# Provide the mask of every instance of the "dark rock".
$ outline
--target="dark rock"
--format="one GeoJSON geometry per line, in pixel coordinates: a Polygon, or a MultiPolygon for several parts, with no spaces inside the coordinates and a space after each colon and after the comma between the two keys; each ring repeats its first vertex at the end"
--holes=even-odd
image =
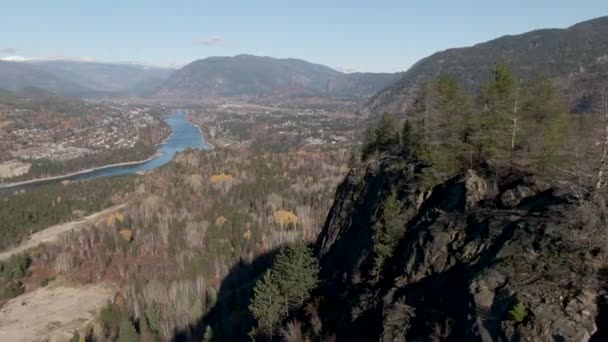
{"type": "Polygon", "coordinates": [[[417,167],[415,162],[401,162],[406,168],[395,167],[395,161],[376,161],[353,170],[337,190],[335,202],[317,245],[326,284],[322,291],[332,314],[325,317],[325,328],[335,332],[339,340],[356,340],[362,336],[378,339],[387,330],[386,313],[401,307],[413,308],[415,314],[404,331],[408,340],[429,340],[442,334],[449,341],[586,341],[598,332],[598,293],[601,289],[598,280],[606,245],[597,244],[591,249],[594,228],[576,219],[578,207],[566,198],[556,194],[548,185],[529,175],[518,176],[510,179],[489,179],[471,171],[461,174],[430,190],[417,185],[417,167]],[[405,232],[379,278],[371,275],[373,225],[378,219],[379,205],[392,190],[396,192],[402,204],[402,213],[406,219],[405,232]],[[516,323],[509,313],[518,302],[526,308],[525,319],[516,323]]]}

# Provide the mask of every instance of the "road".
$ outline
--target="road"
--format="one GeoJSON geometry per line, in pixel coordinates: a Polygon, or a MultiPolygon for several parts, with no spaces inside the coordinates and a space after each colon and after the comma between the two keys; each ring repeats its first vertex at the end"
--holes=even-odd
{"type": "Polygon", "coordinates": [[[79,220],[60,224],[44,229],[33,234],[28,239],[18,246],[10,248],[6,251],[0,252],[0,261],[4,261],[14,255],[21,253],[45,243],[54,241],[62,234],[67,232],[80,230],[89,226],[108,214],[115,212],[125,207],[126,203],[113,206],[85,217],[79,220]]]}

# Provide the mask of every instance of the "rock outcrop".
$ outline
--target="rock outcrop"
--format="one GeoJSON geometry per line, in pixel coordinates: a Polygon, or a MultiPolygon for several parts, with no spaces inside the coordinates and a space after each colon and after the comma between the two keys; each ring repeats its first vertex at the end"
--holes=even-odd
{"type": "Polygon", "coordinates": [[[608,327],[606,319],[606,289],[608,282],[606,267],[606,230],[594,220],[588,220],[589,213],[563,191],[558,191],[530,175],[492,176],[471,171],[459,175],[431,189],[424,189],[418,180],[420,166],[417,162],[390,157],[360,165],[352,170],[337,190],[336,199],[317,244],[325,284],[322,290],[325,301],[324,330],[335,333],[338,340],[376,340],[407,341],[413,340],[464,341],[575,341],[600,340],[608,327]],[[379,219],[381,202],[394,191],[401,202],[405,231],[379,278],[371,274],[373,255],[373,226],[379,219]]]}

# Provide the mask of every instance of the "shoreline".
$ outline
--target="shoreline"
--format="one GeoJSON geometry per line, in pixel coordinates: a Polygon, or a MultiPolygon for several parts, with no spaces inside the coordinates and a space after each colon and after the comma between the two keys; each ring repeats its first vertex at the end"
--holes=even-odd
{"type": "Polygon", "coordinates": [[[191,114],[187,114],[186,117],[187,122],[191,125],[197,128],[201,137],[205,144],[206,145],[208,146],[209,150],[211,150],[215,148],[214,143],[213,145],[207,137],[206,139],[205,133],[203,130],[202,125],[199,124],[191,120],[190,119],[191,114]]]}
{"type": "Polygon", "coordinates": [[[142,164],[150,161],[162,155],[162,153],[157,150],[153,155],[143,160],[134,161],[117,163],[112,164],[108,164],[96,167],[85,169],[62,175],[52,176],[45,177],[11,183],[4,184],[0,183],[0,190],[6,189],[14,187],[33,184],[45,182],[50,181],[55,181],[76,176],[109,168],[124,166],[130,166],[142,164]]]}
{"type": "MultiPolygon", "coordinates": [[[[110,168],[126,166],[134,166],[146,163],[163,155],[159,148],[161,146],[165,144],[176,133],[172,130],[171,133],[160,142],[154,145],[157,150],[151,156],[145,159],[141,160],[116,163],[99,166],[81,170],[61,175],[51,176],[9,183],[0,183],[0,192],[8,190],[12,188],[40,183],[64,180],[76,176],[94,172],[110,168]]],[[[203,142],[209,149],[213,149],[215,147],[205,139],[205,135],[201,127],[188,119],[189,115],[186,115],[186,123],[197,128],[203,142]]]]}

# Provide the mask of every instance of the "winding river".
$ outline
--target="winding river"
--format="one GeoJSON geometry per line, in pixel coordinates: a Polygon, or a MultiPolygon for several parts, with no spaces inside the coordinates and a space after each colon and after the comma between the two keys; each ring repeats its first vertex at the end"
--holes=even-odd
{"type": "Polygon", "coordinates": [[[209,149],[210,145],[206,142],[200,129],[187,121],[187,112],[183,110],[176,110],[164,120],[172,128],[172,133],[166,141],[159,145],[155,156],[147,160],[140,163],[132,163],[95,168],[87,171],[79,172],[63,176],[54,177],[38,180],[28,181],[2,187],[0,185],[0,193],[5,192],[11,192],[33,186],[43,184],[67,180],[83,180],[146,172],[157,168],[170,162],[176,153],[188,149],[209,149]]]}

